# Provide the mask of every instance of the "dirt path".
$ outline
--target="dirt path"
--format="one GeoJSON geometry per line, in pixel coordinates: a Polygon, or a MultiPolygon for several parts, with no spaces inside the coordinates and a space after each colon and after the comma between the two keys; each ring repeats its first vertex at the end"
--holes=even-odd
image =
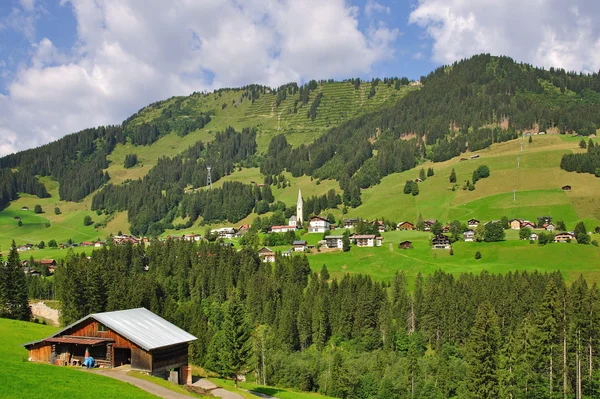
{"type": "Polygon", "coordinates": [[[40,302],[30,304],[31,309],[34,316],[42,317],[46,319],[51,321],[54,326],[59,326],[59,311],[51,308],[47,306],[44,302],[40,301],[40,302]]]}
{"type": "Polygon", "coordinates": [[[193,383],[193,385],[204,389],[208,391],[213,395],[225,399],[244,399],[241,395],[219,388],[212,382],[205,379],[201,379],[193,383]]]}
{"type": "Polygon", "coordinates": [[[175,392],[149,381],[127,375],[125,370],[117,370],[113,369],[111,370],[94,370],[90,372],[119,380],[130,384],[158,397],[166,399],[190,399],[191,396],[182,394],[175,392]]]}

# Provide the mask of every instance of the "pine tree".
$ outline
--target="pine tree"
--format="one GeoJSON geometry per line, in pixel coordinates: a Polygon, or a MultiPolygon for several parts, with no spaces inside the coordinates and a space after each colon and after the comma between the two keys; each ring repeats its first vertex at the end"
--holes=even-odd
{"type": "Polygon", "coordinates": [[[227,375],[233,377],[236,389],[239,375],[248,371],[252,354],[251,328],[247,320],[243,306],[237,292],[230,301],[226,310],[224,320],[222,325],[223,337],[223,346],[220,352],[220,355],[223,362],[223,368],[227,375]]]}
{"type": "Polygon", "coordinates": [[[553,279],[550,279],[547,285],[546,291],[542,300],[540,308],[537,313],[538,320],[537,323],[540,336],[540,353],[547,377],[547,393],[552,397],[555,391],[556,377],[559,362],[557,360],[560,347],[560,324],[562,317],[562,305],[559,296],[559,290],[553,279]]]}
{"type": "Polygon", "coordinates": [[[425,169],[421,168],[419,174],[420,179],[423,181],[425,181],[426,177],[425,169]]]}
{"type": "Polygon", "coordinates": [[[455,171],[455,169],[453,168],[449,177],[450,184],[451,183],[456,183],[457,179],[455,171]]]}
{"type": "Polygon", "coordinates": [[[26,276],[21,265],[15,242],[13,240],[6,264],[0,259],[0,317],[22,320],[31,320],[31,310],[28,304],[28,292],[26,276]]]}
{"type": "Polygon", "coordinates": [[[470,397],[480,399],[488,399],[497,398],[499,393],[498,374],[497,376],[500,339],[500,333],[497,316],[492,306],[489,302],[483,302],[478,309],[474,325],[473,325],[467,346],[467,358],[469,365],[467,376],[467,387],[470,397]]]}

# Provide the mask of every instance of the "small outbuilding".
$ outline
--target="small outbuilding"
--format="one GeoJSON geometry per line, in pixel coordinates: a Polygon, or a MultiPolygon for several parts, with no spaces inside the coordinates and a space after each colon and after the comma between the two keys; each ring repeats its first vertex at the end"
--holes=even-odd
{"type": "Polygon", "coordinates": [[[412,242],[410,241],[404,241],[400,243],[399,246],[400,249],[412,249],[413,247],[412,242]]]}
{"type": "Polygon", "coordinates": [[[49,337],[24,344],[29,352],[29,361],[43,362],[58,365],[82,365],[86,351],[93,357],[97,365],[104,367],[115,367],[130,364],[132,369],[141,370],[162,378],[176,379],[178,383],[191,383],[191,372],[188,362],[188,345],[197,338],[148,310],[144,308],[139,308],[119,311],[91,314],[71,324],[49,337]]]}
{"type": "Polygon", "coordinates": [[[562,186],[562,190],[565,191],[571,191],[572,187],[569,185],[564,185],[566,186],[562,186]]]}

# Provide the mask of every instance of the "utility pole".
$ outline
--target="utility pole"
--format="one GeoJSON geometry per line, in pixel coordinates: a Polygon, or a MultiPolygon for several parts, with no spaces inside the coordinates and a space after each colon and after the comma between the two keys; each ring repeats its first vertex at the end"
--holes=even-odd
{"type": "Polygon", "coordinates": [[[516,189],[513,189],[513,201],[516,201],[516,189]]]}
{"type": "Polygon", "coordinates": [[[211,166],[207,166],[207,182],[206,186],[210,189],[212,189],[211,168],[212,170],[211,166]]]}
{"type": "Polygon", "coordinates": [[[517,167],[520,168],[520,155],[517,160],[517,167]]]}

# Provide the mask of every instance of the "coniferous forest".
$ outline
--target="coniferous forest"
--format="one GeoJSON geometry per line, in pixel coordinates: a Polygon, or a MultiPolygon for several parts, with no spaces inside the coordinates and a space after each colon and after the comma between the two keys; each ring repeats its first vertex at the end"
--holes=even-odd
{"type": "MultiPolygon", "coordinates": [[[[244,248],[238,252],[220,243],[173,241],[154,241],[148,246],[114,246],[93,251],[89,260],[85,255],[70,255],[58,267],[55,277],[56,293],[61,301],[63,323],[70,323],[89,313],[144,306],[199,337],[190,349],[192,362],[231,378],[234,370],[262,383],[318,392],[341,398],[591,398],[600,395],[599,329],[600,325],[600,291],[581,278],[566,286],[560,273],[549,274],[518,272],[496,275],[487,273],[454,275],[439,271],[425,277],[419,275],[411,289],[401,272],[392,281],[383,283],[362,275],[347,275],[339,279],[331,278],[325,266],[317,273],[312,272],[305,256],[278,257],[275,264],[260,262],[255,248],[244,248]],[[228,351],[231,346],[240,349],[233,362],[228,351]]],[[[29,277],[30,284],[40,277],[29,277]]]]}

